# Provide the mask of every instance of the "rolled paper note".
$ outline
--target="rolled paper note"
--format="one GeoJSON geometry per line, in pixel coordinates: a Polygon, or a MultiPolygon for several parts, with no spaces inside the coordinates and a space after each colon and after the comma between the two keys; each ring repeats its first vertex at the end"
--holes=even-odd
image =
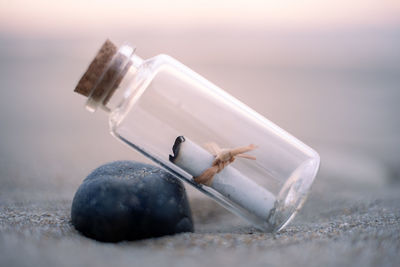
{"type": "MultiPolygon", "coordinates": [[[[244,175],[232,166],[228,165],[215,175],[211,182],[210,187],[214,189],[227,198],[236,204],[252,212],[257,216],[266,220],[274,207],[276,199],[274,195],[270,192],[256,183],[252,180],[244,175]]],[[[170,155],[169,160],[190,174],[194,177],[198,177],[206,170],[211,167],[215,159],[213,155],[205,149],[183,136],[180,136],[176,138],[173,148],[172,147],[174,155],[170,155]]]]}

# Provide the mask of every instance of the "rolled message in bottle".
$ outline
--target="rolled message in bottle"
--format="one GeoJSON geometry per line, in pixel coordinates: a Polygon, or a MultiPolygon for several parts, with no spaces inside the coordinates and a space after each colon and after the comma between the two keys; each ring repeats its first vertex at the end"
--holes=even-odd
{"type": "MultiPolygon", "coordinates": [[[[233,167],[228,165],[223,168],[220,172],[215,174],[210,186],[221,194],[240,206],[252,212],[267,221],[270,212],[274,207],[276,199],[273,194],[250,179],[233,167]]],[[[194,177],[197,177],[203,174],[207,169],[211,167],[215,159],[215,157],[208,151],[187,138],[180,135],[176,140],[173,149],[174,155],[170,155],[170,161],[184,170],[194,177]]]]}

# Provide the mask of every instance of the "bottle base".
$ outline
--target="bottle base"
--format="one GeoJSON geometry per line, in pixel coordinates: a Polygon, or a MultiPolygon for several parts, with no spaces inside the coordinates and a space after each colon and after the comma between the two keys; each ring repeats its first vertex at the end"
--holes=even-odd
{"type": "Polygon", "coordinates": [[[274,232],[278,232],[287,226],[303,206],[306,200],[312,184],[315,178],[319,168],[319,157],[316,157],[305,162],[293,172],[289,179],[288,179],[279,193],[274,208],[268,221],[268,228],[274,232]]]}

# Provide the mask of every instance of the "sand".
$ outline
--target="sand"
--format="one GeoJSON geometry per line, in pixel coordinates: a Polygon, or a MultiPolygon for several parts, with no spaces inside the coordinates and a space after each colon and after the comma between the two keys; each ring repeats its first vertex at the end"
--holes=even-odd
{"type": "Polygon", "coordinates": [[[398,266],[400,262],[400,187],[396,184],[379,188],[361,187],[352,187],[341,190],[328,182],[321,180],[316,182],[312,193],[302,211],[289,226],[279,233],[275,234],[260,232],[206,198],[192,198],[191,202],[196,228],[195,232],[138,241],[113,244],[98,242],[84,237],[74,230],[70,222],[70,211],[71,201],[68,197],[45,194],[26,194],[15,192],[11,195],[4,192],[0,198],[0,266],[166,266],[263,266],[267,265],[284,266],[398,266]]]}

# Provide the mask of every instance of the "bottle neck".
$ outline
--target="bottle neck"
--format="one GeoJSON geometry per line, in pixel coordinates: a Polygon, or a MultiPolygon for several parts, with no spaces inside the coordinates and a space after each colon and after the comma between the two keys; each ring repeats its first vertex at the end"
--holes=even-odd
{"type": "Polygon", "coordinates": [[[99,74],[97,80],[94,82],[87,99],[86,108],[91,112],[96,111],[99,107],[108,112],[112,111],[124,98],[124,88],[126,88],[127,83],[133,79],[139,67],[143,63],[143,59],[134,54],[135,49],[133,47],[126,45],[122,45],[115,53],[105,67],[99,74]]]}

